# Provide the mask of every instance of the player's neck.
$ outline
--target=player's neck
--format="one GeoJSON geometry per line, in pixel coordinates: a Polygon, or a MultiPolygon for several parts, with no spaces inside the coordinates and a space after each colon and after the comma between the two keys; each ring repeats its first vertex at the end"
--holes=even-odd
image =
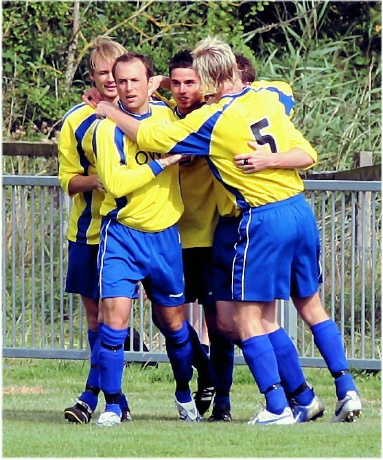
{"type": "Polygon", "coordinates": [[[242,90],[244,86],[240,80],[237,80],[234,84],[231,82],[227,81],[222,84],[220,90],[217,94],[217,96],[221,97],[228,94],[234,94],[239,92],[242,91],[242,90]]]}
{"type": "Polygon", "coordinates": [[[202,101],[200,101],[188,107],[181,107],[177,106],[176,108],[176,112],[178,112],[183,117],[190,113],[196,109],[200,108],[203,104],[204,102],[202,101]]]}
{"type": "Polygon", "coordinates": [[[116,106],[119,99],[119,96],[118,95],[115,97],[114,98],[108,97],[104,95],[103,98],[103,100],[108,102],[113,103],[114,103],[116,106]]]}
{"type": "Polygon", "coordinates": [[[149,103],[145,104],[139,107],[126,107],[120,99],[117,104],[121,110],[133,116],[139,116],[148,114],[150,112],[149,103]]]}

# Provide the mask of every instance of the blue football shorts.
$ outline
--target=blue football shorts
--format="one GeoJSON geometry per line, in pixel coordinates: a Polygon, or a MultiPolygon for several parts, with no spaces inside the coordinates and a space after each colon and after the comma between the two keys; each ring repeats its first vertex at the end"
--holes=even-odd
{"type": "Polygon", "coordinates": [[[154,303],[161,306],[177,306],[184,303],[184,283],[182,257],[182,251],[179,233],[176,225],[159,232],[144,232],[125,226],[110,218],[103,218],[100,237],[100,247],[98,259],[99,269],[99,278],[101,298],[123,297],[134,298],[137,290],[137,283],[141,280],[148,298],[154,303]]]}
{"type": "Polygon", "coordinates": [[[233,299],[232,286],[233,266],[233,262],[235,255],[235,245],[239,238],[239,226],[242,216],[234,217],[224,217],[220,216],[218,220],[214,234],[212,258],[211,262],[212,276],[212,283],[213,297],[214,301],[229,301],[233,299]]]}
{"type": "Polygon", "coordinates": [[[194,303],[197,299],[201,305],[206,305],[213,302],[212,295],[212,287],[211,279],[212,275],[211,268],[211,263],[212,247],[193,247],[195,248],[182,249],[185,284],[185,303],[194,303]]]}
{"type": "Polygon", "coordinates": [[[288,199],[244,211],[239,227],[239,238],[237,242],[233,266],[232,291],[234,300],[245,301],[269,302],[275,299],[288,299],[292,297],[304,298],[313,295],[318,291],[321,278],[319,233],[316,220],[310,205],[306,201],[302,193],[288,199]]]}
{"type": "Polygon", "coordinates": [[[69,241],[68,250],[68,265],[66,281],[66,292],[79,294],[83,296],[95,299],[99,299],[97,260],[98,250],[99,246],[69,241]]]}

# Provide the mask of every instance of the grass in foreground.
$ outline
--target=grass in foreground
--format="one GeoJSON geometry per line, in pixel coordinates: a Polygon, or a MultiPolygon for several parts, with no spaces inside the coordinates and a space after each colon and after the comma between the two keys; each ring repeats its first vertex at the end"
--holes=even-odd
{"type": "MultiPolygon", "coordinates": [[[[128,457],[135,458],[139,457],[250,458],[340,458],[381,458],[381,373],[376,375],[358,372],[356,378],[364,406],[362,418],[355,424],[330,424],[335,403],[334,388],[329,372],[323,369],[305,369],[306,376],[326,405],[326,412],[323,418],[315,422],[286,426],[253,427],[245,423],[261,407],[263,400],[247,368],[243,366],[236,366],[232,394],[233,423],[208,423],[190,424],[177,421],[177,413],[173,401],[174,385],[170,365],[161,363],[158,368],[148,368],[143,371],[138,363],[127,367],[124,376],[124,389],[129,399],[134,421],[111,428],[97,428],[93,423],[81,426],[69,424],[64,420],[63,409],[74,402],[77,395],[81,393],[86,378],[88,367],[86,362],[53,360],[3,359],[3,457],[128,457]]],[[[93,420],[97,420],[99,412],[105,407],[101,396],[99,407],[93,420]]],[[[194,376],[193,390],[197,387],[194,376]]]]}

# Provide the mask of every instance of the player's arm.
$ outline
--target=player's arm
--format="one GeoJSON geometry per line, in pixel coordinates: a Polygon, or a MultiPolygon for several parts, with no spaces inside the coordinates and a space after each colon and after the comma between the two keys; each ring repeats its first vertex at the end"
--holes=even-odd
{"type": "Polygon", "coordinates": [[[58,158],[59,168],[58,179],[63,190],[71,196],[79,192],[88,191],[81,188],[77,190],[76,183],[87,183],[88,178],[83,175],[85,171],[83,166],[81,165],[79,155],[76,147],[77,143],[74,133],[74,130],[69,120],[66,119],[61,129],[58,147],[58,158]]]}
{"type": "Polygon", "coordinates": [[[81,163],[79,154],[77,148],[78,140],[75,138],[74,129],[69,119],[66,119],[61,130],[58,148],[58,154],[59,172],[58,176],[60,184],[64,191],[71,196],[75,195],[77,193],[83,193],[97,189],[104,191],[103,186],[97,174],[87,175],[83,165],[81,163]]]}
{"type": "Polygon", "coordinates": [[[77,175],[72,178],[69,183],[69,195],[73,195],[77,193],[82,193],[95,190],[97,189],[101,191],[106,191],[97,173],[92,175],[86,176],[81,175],[77,175]]]}
{"type": "Polygon", "coordinates": [[[244,174],[249,174],[266,169],[294,169],[301,170],[310,168],[315,164],[315,160],[304,150],[296,147],[284,152],[271,153],[268,149],[254,141],[250,141],[248,144],[254,151],[250,153],[236,155],[234,158],[234,162],[237,167],[242,170],[244,174]]]}
{"type": "Polygon", "coordinates": [[[204,156],[208,156],[210,151],[211,137],[211,130],[202,128],[208,124],[211,117],[216,111],[216,107],[209,106],[205,105],[200,108],[195,110],[183,119],[170,122],[167,120],[162,121],[147,119],[141,123],[129,115],[123,112],[109,103],[101,102],[97,108],[96,112],[97,116],[106,117],[114,121],[124,132],[129,138],[136,142],[142,150],[162,153],[177,154],[188,156],[193,155],[204,156]]]}
{"type": "Polygon", "coordinates": [[[130,169],[127,165],[121,164],[121,153],[114,141],[114,130],[118,128],[109,123],[106,123],[102,120],[95,125],[93,133],[93,143],[96,162],[96,168],[101,180],[104,185],[107,192],[111,193],[116,199],[127,195],[149,183],[166,168],[177,163],[182,159],[182,155],[165,156],[141,166],[136,169],[130,169]]]}
{"type": "Polygon", "coordinates": [[[96,109],[96,114],[98,118],[106,117],[113,121],[117,126],[119,126],[122,130],[131,140],[136,141],[138,129],[140,124],[136,119],[125,113],[113,104],[105,101],[101,101],[98,105],[96,109]]]}

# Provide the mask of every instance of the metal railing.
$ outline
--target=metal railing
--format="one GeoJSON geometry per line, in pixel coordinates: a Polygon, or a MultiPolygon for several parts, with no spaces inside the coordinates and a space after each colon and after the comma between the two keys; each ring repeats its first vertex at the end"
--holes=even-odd
{"type": "MultiPolygon", "coordinates": [[[[67,219],[70,208],[70,200],[62,191],[55,176],[3,176],[2,228],[3,242],[2,277],[2,332],[4,357],[88,359],[86,319],[79,296],[68,294],[64,291],[67,257],[67,219]]],[[[305,181],[307,198],[313,207],[318,221],[322,243],[322,263],[324,280],[321,292],[322,299],[332,317],[339,325],[349,361],[352,367],[368,369],[381,369],[381,204],[381,183],[377,181],[305,181]]],[[[142,294],[132,309],[131,318],[130,351],[125,352],[126,360],[144,362],[151,361],[168,362],[164,339],[152,322],[150,301],[145,301],[142,294]],[[134,340],[133,327],[139,334],[138,346],[134,340]]],[[[326,367],[315,347],[308,327],[299,319],[291,303],[280,302],[280,321],[297,346],[302,366],[326,367]]],[[[241,352],[237,350],[235,364],[245,364],[241,352]]]]}

